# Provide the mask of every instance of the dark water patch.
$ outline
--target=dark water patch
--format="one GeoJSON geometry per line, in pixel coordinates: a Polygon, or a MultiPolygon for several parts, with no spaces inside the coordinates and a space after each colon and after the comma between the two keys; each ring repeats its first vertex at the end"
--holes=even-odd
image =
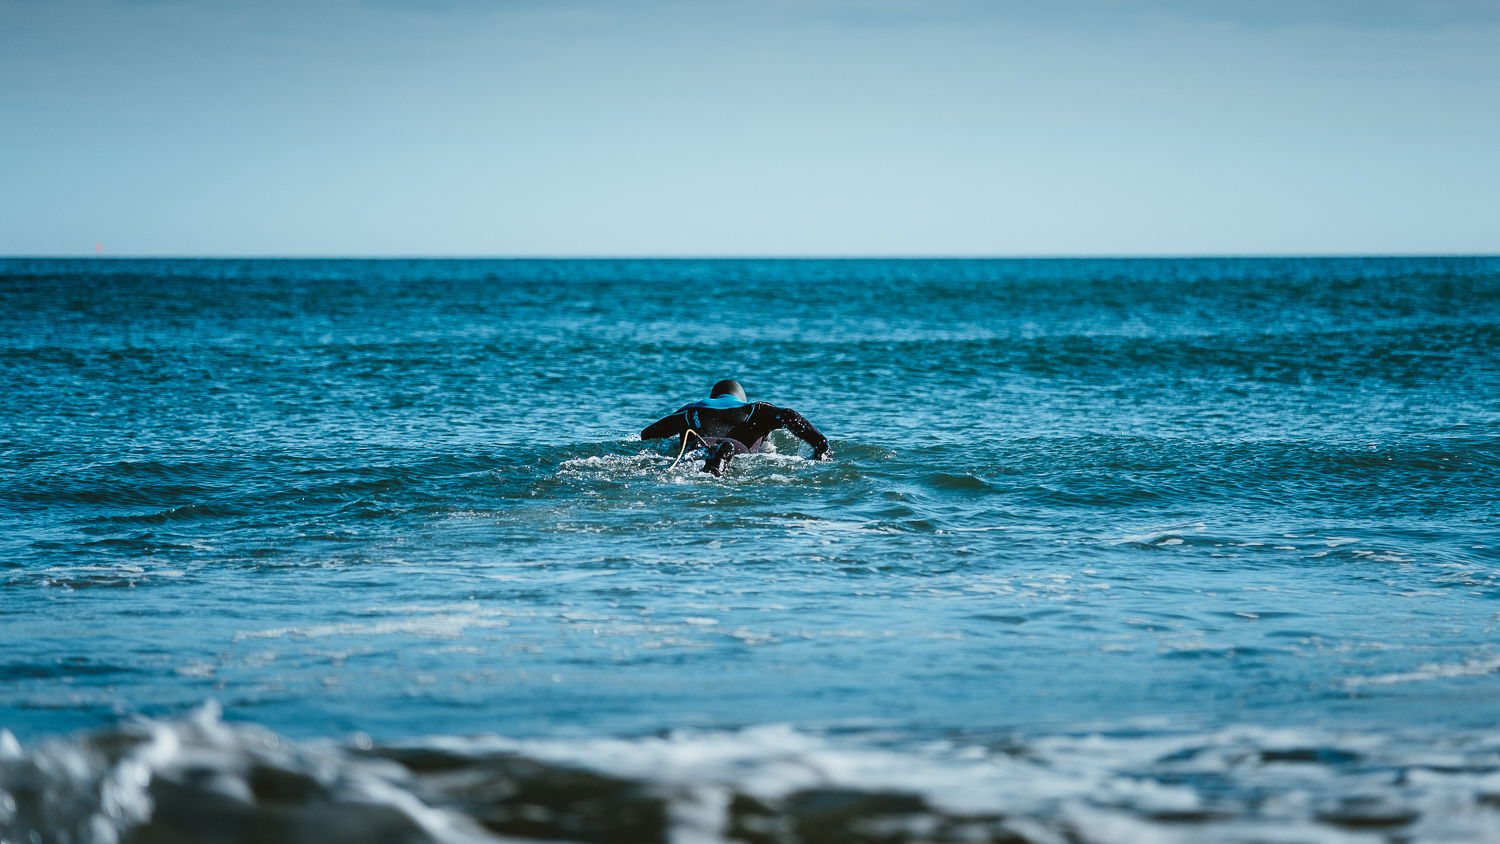
{"type": "Polygon", "coordinates": [[[1091,508],[1127,508],[1166,501],[1170,496],[1169,491],[1151,483],[1122,478],[1057,478],[1021,490],[1026,501],[1036,504],[1091,508]]]}
{"type": "Polygon", "coordinates": [[[943,473],[937,473],[926,477],[925,482],[928,487],[939,490],[973,493],[990,491],[991,487],[981,479],[971,475],[951,475],[943,473]]]}
{"type": "Polygon", "coordinates": [[[1336,748],[1322,747],[1320,748],[1303,748],[1269,749],[1260,752],[1260,761],[1270,763],[1301,763],[1331,765],[1345,765],[1357,762],[1360,758],[1358,754],[1336,748]]]}
{"type": "Polygon", "coordinates": [[[96,540],[82,543],[83,547],[91,549],[115,551],[131,554],[149,555],[163,552],[195,550],[191,546],[156,540],[148,536],[128,538],[121,537],[96,540]]]}
{"type": "Polygon", "coordinates": [[[153,582],[152,573],[138,567],[115,564],[94,566],[54,567],[37,571],[24,570],[7,578],[2,585],[13,591],[30,588],[62,589],[66,590],[117,589],[131,589],[153,582]]]}
{"type": "Polygon", "coordinates": [[[84,524],[94,523],[124,527],[139,525],[158,525],[176,522],[186,522],[232,518],[247,514],[242,510],[227,506],[203,504],[190,504],[157,512],[126,515],[109,515],[80,520],[84,524]]]}
{"type": "Polygon", "coordinates": [[[1211,614],[1234,620],[1251,621],[1276,619],[1301,616],[1303,613],[1266,610],[1245,610],[1243,611],[1211,613],[1211,614]]]}
{"type": "Polygon", "coordinates": [[[1290,651],[1274,649],[1232,646],[1189,646],[1185,647],[1169,647],[1159,650],[1158,657],[1171,661],[1222,660],[1228,661],[1241,660],[1252,660],[1258,657],[1288,655],[1290,651]]]}
{"type": "Polygon", "coordinates": [[[0,499],[32,508],[75,505],[92,506],[185,506],[214,497],[221,489],[188,484],[162,484],[118,483],[90,477],[81,472],[73,476],[57,476],[32,478],[30,483],[0,486],[0,499]]]}
{"type": "Polygon", "coordinates": [[[96,676],[135,672],[137,669],[109,664],[93,662],[81,657],[59,659],[49,663],[12,663],[0,664],[0,680],[43,679],[80,676],[96,676]]]}
{"type": "Polygon", "coordinates": [[[639,783],[582,770],[545,764],[511,754],[464,756],[430,750],[371,750],[374,755],[395,760],[416,774],[415,789],[429,804],[457,809],[497,834],[535,839],[632,844],[664,844],[668,836],[667,802],[639,783]]]}
{"type": "Polygon", "coordinates": [[[1420,818],[1421,813],[1391,800],[1375,798],[1349,797],[1340,799],[1332,806],[1321,811],[1316,817],[1320,822],[1354,830],[1383,830],[1407,826],[1420,818]]]}
{"type": "Polygon", "coordinates": [[[207,477],[221,476],[231,471],[228,466],[197,463],[167,463],[151,460],[144,461],[120,461],[101,468],[104,474],[124,476],[143,476],[179,479],[197,479],[207,477]]]}
{"type": "Polygon", "coordinates": [[[344,519],[364,520],[386,518],[398,515],[403,511],[383,506],[373,501],[363,500],[357,500],[346,504],[338,509],[334,515],[344,519]]]}

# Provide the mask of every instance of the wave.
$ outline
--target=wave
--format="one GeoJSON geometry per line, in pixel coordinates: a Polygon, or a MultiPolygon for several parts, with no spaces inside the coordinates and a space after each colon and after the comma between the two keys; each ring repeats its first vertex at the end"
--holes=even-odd
{"type": "Polygon", "coordinates": [[[296,742],[250,722],[225,722],[212,701],[184,719],[128,721],[114,728],[22,747],[9,732],[0,731],[0,840],[81,844],[193,841],[440,842],[458,844],[520,839],[588,842],[794,844],[833,842],[990,842],[1009,844],[1125,844],[1129,842],[1433,842],[1494,841],[1500,829],[1500,735],[1490,730],[1428,734],[1238,726],[1205,733],[1138,732],[991,736],[966,739],[822,734],[774,724],[729,731],[682,731],[650,737],[514,739],[496,735],[428,737],[376,745],[366,734],[296,742]]]}

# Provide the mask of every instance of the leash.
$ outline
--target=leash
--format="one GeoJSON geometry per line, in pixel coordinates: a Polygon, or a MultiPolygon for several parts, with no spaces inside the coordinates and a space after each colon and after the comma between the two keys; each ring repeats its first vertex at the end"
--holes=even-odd
{"type": "Polygon", "coordinates": [[[681,437],[682,442],[679,453],[672,463],[663,471],[670,472],[682,458],[686,451],[688,440],[688,435],[695,437],[703,447],[709,446],[695,430],[689,428],[684,431],[681,437]]]}

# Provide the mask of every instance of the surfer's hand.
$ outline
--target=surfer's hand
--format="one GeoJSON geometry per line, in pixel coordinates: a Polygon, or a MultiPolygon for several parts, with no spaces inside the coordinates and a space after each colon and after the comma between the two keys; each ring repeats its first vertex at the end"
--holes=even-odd
{"type": "Polygon", "coordinates": [[[832,452],[828,445],[825,443],[814,449],[813,459],[820,461],[832,461],[832,452]]]}

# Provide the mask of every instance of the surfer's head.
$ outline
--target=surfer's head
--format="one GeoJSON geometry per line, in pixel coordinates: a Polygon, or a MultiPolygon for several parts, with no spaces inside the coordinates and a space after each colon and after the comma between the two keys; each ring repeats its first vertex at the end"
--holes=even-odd
{"type": "Polygon", "coordinates": [[[725,395],[732,396],[743,402],[747,400],[746,393],[742,387],[737,381],[730,379],[726,379],[720,381],[713,385],[710,394],[710,399],[725,395]]]}

